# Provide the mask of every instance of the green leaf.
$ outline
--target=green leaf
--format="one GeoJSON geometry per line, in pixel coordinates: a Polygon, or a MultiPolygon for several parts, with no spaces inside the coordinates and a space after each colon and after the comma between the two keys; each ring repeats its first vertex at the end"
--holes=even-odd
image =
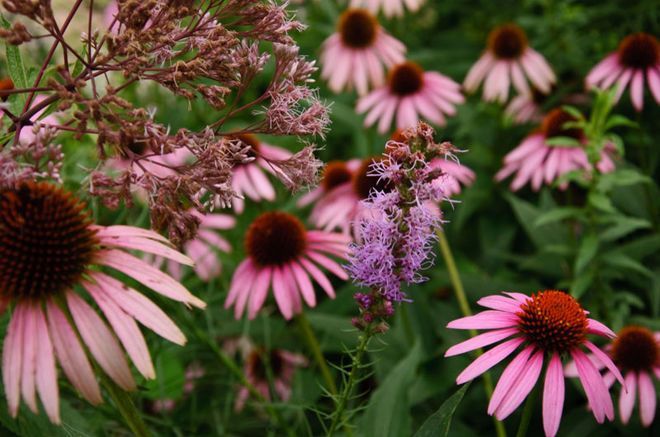
{"type": "Polygon", "coordinates": [[[463,385],[460,389],[444,402],[437,411],[427,418],[427,419],[413,437],[446,437],[449,433],[452,417],[471,383],[468,383],[463,385]]]}
{"type": "Polygon", "coordinates": [[[598,236],[595,234],[587,234],[583,239],[580,245],[576,259],[575,264],[575,273],[576,275],[580,274],[589,263],[593,259],[597,252],[599,244],[598,236]]]}
{"type": "Polygon", "coordinates": [[[612,213],[617,213],[617,211],[614,207],[612,203],[610,198],[603,193],[599,192],[593,192],[589,194],[588,199],[589,204],[595,208],[602,211],[612,213]]]}
{"type": "Polygon", "coordinates": [[[567,240],[568,234],[564,226],[558,223],[551,223],[536,227],[535,223],[541,215],[556,208],[555,206],[549,205],[543,209],[537,207],[513,195],[506,193],[505,197],[510,204],[519,222],[529,237],[537,247],[542,248],[550,244],[556,244],[561,243],[567,240]]]}
{"type": "Polygon", "coordinates": [[[607,121],[605,127],[605,132],[615,127],[622,126],[633,127],[637,127],[638,124],[624,116],[616,114],[610,117],[607,121]]]}
{"type": "Polygon", "coordinates": [[[546,139],[545,144],[554,147],[563,147],[567,148],[580,147],[583,145],[579,141],[571,137],[561,136],[556,136],[551,138],[546,139]]]}
{"type": "Polygon", "coordinates": [[[414,346],[406,358],[399,362],[387,376],[383,382],[373,394],[367,406],[361,425],[363,435],[367,437],[396,437],[411,434],[411,418],[409,408],[408,391],[416,376],[416,370],[422,358],[421,342],[416,342],[414,346]]]}
{"type": "Polygon", "coordinates": [[[620,216],[616,216],[612,221],[612,225],[600,235],[601,240],[606,241],[614,241],[627,235],[637,230],[649,228],[651,227],[651,223],[647,220],[630,217],[620,216]]]}
{"type": "Polygon", "coordinates": [[[546,224],[553,223],[569,218],[578,217],[582,211],[580,208],[570,207],[560,207],[549,211],[540,215],[534,222],[534,226],[538,227],[546,224]]]}
{"type": "Polygon", "coordinates": [[[602,259],[604,263],[610,266],[618,268],[625,269],[641,274],[650,278],[654,276],[652,271],[645,267],[638,261],[622,253],[617,251],[618,252],[610,252],[604,255],[603,255],[602,259]]]}
{"type": "MultiPolygon", "coordinates": [[[[29,82],[28,77],[18,46],[6,43],[6,52],[7,68],[10,76],[16,88],[29,88],[29,82]]],[[[17,94],[17,106],[20,105],[19,110],[22,109],[27,97],[25,94],[17,94]]],[[[0,14],[0,25],[6,29],[11,28],[11,24],[6,20],[4,16],[0,14]]]]}
{"type": "Polygon", "coordinates": [[[164,349],[156,358],[154,363],[157,376],[156,379],[146,381],[145,385],[147,389],[144,393],[145,397],[152,399],[177,399],[182,396],[185,382],[185,373],[184,368],[178,356],[170,351],[164,349]]]}
{"type": "Polygon", "coordinates": [[[579,299],[589,288],[594,279],[595,275],[595,269],[588,269],[588,270],[576,276],[572,283],[570,287],[570,293],[574,298],[579,299]]]}
{"type": "Polygon", "coordinates": [[[626,186],[644,183],[651,183],[652,179],[636,170],[628,169],[622,169],[614,172],[602,175],[599,184],[599,188],[603,190],[607,190],[615,186],[626,186]]]}

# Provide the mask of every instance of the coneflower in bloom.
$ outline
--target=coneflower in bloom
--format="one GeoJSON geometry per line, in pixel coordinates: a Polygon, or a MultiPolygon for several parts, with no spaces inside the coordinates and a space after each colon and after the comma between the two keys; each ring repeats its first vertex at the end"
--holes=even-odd
{"type": "MultiPolygon", "coordinates": [[[[235,217],[225,214],[210,213],[206,214],[194,213],[200,220],[198,231],[194,239],[186,242],[184,246],[184,252],[191,258],[194,263],[194,270],[198,277],[207,282],[216,277],[221,273],[222,264],[216,252],[218,250],[227,253],[231,252],[231,245],[225,238],[217,233],[218,230],[223,230],[232,229],[236,223],[235,217]]],[[[172,260],[168,260],[168,271],[175,279],[180,280],[182,276],[181,264],[172,260]]]]}
{"type": "Polygon", "coordinates": [[[275,199],[275,189],[264,172],[271,173],[274,171],[268,160],[285,160],[293,156],[290,152],[284,149],[261,142],[256,136],[249,134],[236,135],[236,138],[249,147],[248,156],[255,160],[242,164],[238,164],[232,168],[232,188],[239,197],[235,197],[232,201],[234,211],[239,214],[243,212],[245,203],[243,197],[246,196],[257,203],[263,200],[272,201],[275,199]]]}
{"type": "MultiPolygon", "coordinates": [[[[244,364],[244,372],[247,379],[265,399],[271,400],[270,387],[267,371],[268,364],[273,374],[273,388],[280,400],[285,402],[290,399],[294,375],[297,368],[306,366],[308,362],[304,356],[280,349],[274,349],[268,352],[254,347],[247,357],[244,364]],[[268,362],[264,359],[267,353],[268,362]]],[[[242,386],[239,390],[235,403],[235,411],[240,412],[244,407],[246,402],[249,397],[249,391],[246,387],[242,386]]]]}
{"type": "Polygon", "coordinates": [[[529,92],[527,93],[520,94],[511,99],[505,110],[506,115],[510,117],[515,123],[520,124],[531,122],[541,122],[543,119],[543,113],[541,107],[548,97],[548,95],[541,92],[532,86],[529,92]]]}
{"type": "Polygon", "coordinates": [[[646,80],[656,103],[660,103],[660,44],[655,36],[640,32],[628,36],[621,41],[617,51],[610,54],[591,70],[586,79],[587,88],[595,86],[603,89],[607,89],[614,85],[618,86],[616,97],[617,101],[630,83],[630,98],[637,112],[643,110],[644,94],[644,84],[646,80]]]}
{"type": "Polygon", "coordinates": [[[386,17],[401,16],[404,14],[404,5],[411,12],[417,12],[425,0],[351,0],[351,6],[356,7],[366,7],[375,13],[381,10],[386,17]]]}
{"type": "Polygon", "coordinates": [[[365,120],[365,127],[373,126],[378,120],[378,131],[385,134],[390,128],[394,119],[397,128],[403,129],[415,126],[421,117],[428,121],[438,125],[443,125],[447,122],[445,116],[453,116],[456,112],[455,105],[465,102],[460,90],[460,85],[448,77],[433,71],[426,72],[416,63],[408,61],[393,67],[388,76],[387,84],[374,90],[358,100],[356,109],[358,113],[367,113],[365,120]]]}
{"type": "MultiPolygon", "coordinates": [[[[511,190],[516,191],[530,181],[533,190],[538,191],[544,182],[549,185],[566,173],[573,171],[580,170],[588,172],[592,169],[583,146],[554,146],[547,144],[547,140],[558,136],[571,138],[585,144],[586,139],[581,129],[573,127],[565,127],[566,123],[576,121],[573,117],[564,110],[558,108],[549,112],[545,117],[539,130],[526,137],[519,146],[505,156],[503,168],[494,176],[499,182],[514,173],[517,173],[511,184],[511,190]]],[[[607,173],[613,171],[615,167],[612,157],[614,153],[614,145],[609,145],[602,150],[601,159],[597,165],[598,172],[607,173]]],[[[568,185],[566,181],[559,185],[559,189],[566,189],[568,185]]]]}
{"type": "Polygon", "coordinates": [[[464,86],[467,92],[475,92],[483,80],[483,98],[487,101],[497,101],[504,103],[508,98],[511,83],[520,94],[530,94],[528,79],[531,84],[543,93],[548,94],[556,79],[555,75],[545,58],[529,46],[526,34],[520,27],[514,24],[505,24],[492,30],[488,37],[487,48],[478,61],[473,65],[464,81],[464,86]]]}
{"type": "Polygon", "coordinates": [[[603,378],[592,362],[582,350],[583,346],[593,353],[615,376],[623,385],[623,379],[617,367],[607,355],[587,339],[587,333],[614,339],[615,334],[603,324],[587,317],[587,313],[573,297],[561,291],[545,290],[529,296],[519,293],[507,293],[483,297],[477,303],[488,310],[450,322],[446,327],[454,329],[485,329],[489,331],[451,347],[446,352],[445,357],[458,355],[506,340],[476,358],[456,379],[458,385],[472,380],[507,358],[522,345],[521,350],[504,370],[496,386],[488,406],[488,414],[502,421],[515,411],[527,397],[538,381],[545,361],[547,363],[542,404],[544,429],[546,436],[555,436],[560,426],[565,392],[562,356],[569,355],[575,360],[579,378],[584,388],[593,413],[598,423],[614,418],[613,403],[603,378]]]}
{"type": "Polygon", "coordinates": [[[91,223],[82,203],[70,194],[53,184],[29,182],[0,191],[0,296],[4,308],[13,307],[3,346],[3,381],[10,414],[16,417],[21,397],[32,411],[37,412],[37,392],[50,421],[60,423],[59,395],[56,362],[73,385],[92,405],[102,403],[101,392],[92,366],[87,355],[87,349],[100,368],[123,390],[133,390],[136,386],[124,350],[144,377],[155,378],[155,372],[146,343],[136,321],[174,343],[184,344],[186,340],[183,334],[161,309],[144,295],[99,269],[105,267],[123,273],[164,296],[188,305],[204,308],[205,304],[175,280],[127,251],[138,250],[186,264],[193,264],[190,259],[172,248],[167,240],[154,232],[128,226],[98,226],[91,223]],[[107,323],[82,296],[84,288],[106,318],[107,323]]]}
{"type": "Polygon", "coordinates": [[[297,207],[304,207],[311,204],[331,192],[335,189],[351,182],[353,176],[361,164],[361,159],[353,159],[345,162],[338,160],[328,162],[323,169],[320,183],[316,187],[300,197],[297,203],[297,207]]]}
{"type": "Polygon", "coordinates": [[[341,279],[348,279],[347,275],[339,264],[327,255],[346,259],[347,254],[349,238],[340,234],[321,231],[308,231],[296,216],[282,212],[266,212],[257,217],[248,228],[245,238],[245,247],[248,257],[240,263],[233,275],[225,305],[225,309],[234,306],[235,317],[239,319],[247,307],[249,319],[253,319],[265,302],[268,292],[271,287],[278,307],[283,316],[288,320],[302,311],[302,300],[311,307],[316,306],[316,297],[310,276],[333,299],[335,295],[332,284],[318,266],[323,267],[341,279]]]}
{"type": "MultiPolygon", "coordinates": [[[[621,330],[611,344],[606,345],[604,349],[623,374],[626,388],[621,390],[619,398],[619,414],[623,423],[627,424],[631,417],[637,398],[639,398],[639,412],[642,425],[648,427],[653,423],[656,412],[657,396],[653,379],[660,379],[660,333],[651,331],[645,327],[637,326],[627,326],[621,330]]],[[[603,377],[608,388],[615,382],[615,375],[606,367],[603,377]]],[[[566,367],[565,372],[566,376],[577,377],[578,373],[575,362],[571,362],[566,367]]],[[[595,367],[600,370],[605,367],[603,363],[597,356],[589,355],[595,367]]]]}
{"type": "Polygon", "coordinates": [[[355,88],[360,95],[366,94],[369,88],[382,85],[385,78],[384,66],[389,67],[404,61],[406,49],[404,45],[385,31],[368,11],[361,9],[349,9],[340,16],[337,32],[333,34],[324,42],[320,59],[323,66],[321,76],[327,81],[331,90],[337,93],[343,90],[355,88]]]}

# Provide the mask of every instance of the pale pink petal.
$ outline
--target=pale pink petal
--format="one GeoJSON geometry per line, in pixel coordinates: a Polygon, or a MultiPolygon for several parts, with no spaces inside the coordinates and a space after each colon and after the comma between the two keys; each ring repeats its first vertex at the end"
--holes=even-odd
{"type": "Polygon", "coordinates": [[[523,371],[515,381],[508,394],[499,406],[495,412],[495,417],[499,420],[503,420],[516,410],[529,394],[537,382],[543,367],[543,358],[544,354],[542,351],[538,351],[531,357],[524,367],[523,371]]]}
{"type": "Polygon", "coordinates": [[[488,405],[487,413],[492,416],[505,399],[510,393],[511,387],[516,386],[516,381],[520,378],[525,369],[528,364],[528,360],[535,348],[531,345],[526,347],[517,355],[513,359],[503,372],[494,390],[488,405]]]}
{"type": "Polygon", "coordinates": [[[297,284],[289,263],[281,265],[282,276],[284,280],[285,286],[287,287],[289,296],[290,296],[293,311],[293,315],[301,313],[303,309],[301,296],[297,286],[297,284]]]}
{"type": "Polygon", "coordinates": [[[385,98],[384,104],[388,105],[385,108],[385,109],[378,125],[378,132],[382,134],[386,133],[390,128],[395,111],[397,108],[400,100],[396,97],[390,96],[385,98]]]}
{"type": "Polygon", "coordinates": [[[606,57],[601,61],[594,67],[592,69],[586,77],[585,82],[588,88],[594,86],[604,78],[613,72],[618,66],[617,55],[616,53],[612,53],[606,57]]]}
{"type": "Polygon", "coordinates": [[[634,74],[631,83],[630,93],[632,102],[634,107],[637,111],[641,111],[643,108],[644,74],[643,70],[637,70],[634,74]]]}
{"type": "Polygon", "coordinates": [[[482,374],[500,362],[512,353],[525,340],[522,338],[514,338],[492,348],[477,358],[459,374],[456,380],[457,384],[462,384],[471,380],[482,374]]]}
{"type": "Polygon", "coordinates": [[[562,366],[560,357],[557,353],[553,353],[547,368],[546,372],[543,395],[543,425],[546,436],[553,437],[557,434],[561,420],[563,408],[565,392],[564,377],[562,373],[562,366]]]}
{"type": "Polygon", "coordinates": [[[104,274],[100,272],[94,272],[91,276],[97,282],[100,287],[100,291],[104,293],[107,298],[110,299],[124,311],[129,314],[145,326],[164,338],[174,343],[181,345],[186,343],[185,335],[181,331],[167,315],[154,303],[142,294],[126,286],[116,279],[104,274]]]}
{"type": "MultiPolygon", "coordinates": [[[[584,344],[594,355],[600,363],[610,371],[625,388],[624,380],[619,370],[608,355],[602,351],[595,345],[589,341],[585,341],[584,344]]],[[[596,366],[599,371],[600,367],[596,366]]]]}
{"type": "Polygon", "coordinates": [[[268,267],[263,267],[258,273],[258,275],[253,285],[248,305],[248,319],[254,319],[263,305],[266,299],[268,290],[271,283],[271,273],[273,269],[268,267]]]}
{"type": "Polygon", "coordinates": [[[323,274],[321,270],[317,268],[314,264],[306,259],[302,258],[298,260],[305,269],[314,279],[321,287],[325,291],[327,295],[334,299],[335,295],[334,289],[331,284],[327,277],[323,274]]]}
{"type": "Polygon", "coordinates": [[[508,328],[504,329],[496,330],[480,334],[474,337],[450,347],[446,352],[444,356],[446,357],[458,355],[467,352],[492,344],[511,336],[519,332],[517,328],[508,328]]]}
{"type": "Polygon", "coordinates": [[[144,252],[149,253],[172,260],[185,265],[193,265],[194,263],[192,259],[167,245],[152,239],[134,236],[107,236],[109,237],[99,238],[102,246],[113,247],[138,250],[144,252]]]}
{"type": "Polygon", "coordinates": [[[334,261],[327,257],[317,252],[309,250],[304,254],[308,257],[315,262],[328,270],[338,277],[343,280],[347,280],[348,276],[341,266],[334,261]]]}
{"type": "Polygon", "coordinates": [[[610,329],[599,321],[592,319],[587,319],[588,323],[588,332],[594,334],[610,338],[615,338],[616,334],[610,329]]]}
{"type": "Polygon", "coordinates": [[[382,87],[373,91],[367,95],[359,99],[357,103],[356,110],[357,113],[363,113],[370,109],[376,104],[382,101],[387,94],[387,87],[382,87]]]}
{"type": "Polygon", "coordinates": [[[258,277],[258,272],[262,268],[252,267],[246,274],[240,284],[241,290],[240,294],[238,296],[234,309],[234,316],[237,320],[242,316],[250,298],[252,291],[254,285],[258,277]]]}
{"type": "Polygon", "coordinates": [[[37,350],[36,321],[36,317],[35,313],[39,310],[31,303],[24,303],[22,315],[23,321],[22,325],[23,331],[22,338],[23,346],[22,350],[23,356],[22,361],[21,384],[21,394],[24,401],[33,413],[38,414],[38,410],[36,398],[35,383],[36,362],[37,358],[36,354],[37,350]]]}
{"type": "Polygon", "coordinates": [[[47,305],[48,309],[48,317],[49,329],[58,361],[64,372],[73,385],[88,401],[94,405],[102,403],[102,399],[99,386],[91,366],[76,334],[61,309],[52,301],[48,301],[47,305]]]}
{"type": "Polygon", "coordinates": [[[305,301],[310,307],[314,307],[316,304],[316,298],[313,285],[308,275],[300,265],[294,261],[291,265],[292,272],[298,284],[298,287],[305,301]]]}
{"type": "Polygon", "coordinates": [[[460,318],[450,322],[447,326],[448,328],[457,329],[489,329],[506,328],[516,326],[520,319],[516,315],[511,313],[493,310],[487,310],[476,314],[476,315],[460,318]]]}
{"type": "Polygon", "coordinates": [[[240,293],[244,292],[244,287],[243,287],[245,279],[255,271],[253,264],[250,258],[248,258],[240,263],[233,275],[230,285],[228,294],[223,307],[227,309],[235,303],[240,293]]]}
{"type": "Polygon", "coordinates": [[[37,338],[37,350],[38,356],[36,372],[36,384],[41,402],[51,422],[56,424],[60,424],[60,414],[59,393],[57,379],[57,373],[54,354],[49,332],[46,322],[45,316],[40,307],[35,311],[37,338]]]}
{"type": "Polygon", "coordinates": [[[66,295],[67,304],[80,335],[101,368],[124,390],[131,391],[135,389],[135,383],[121,348],[109,328],[90,306],[76,294],[70,291],[66,295]]]}
{"type": "Polygon", "coordinates": [[[613,404],[606,386],[601,375],[588,357],[583,352],[576,348],[571,350],[571,355],[575,361],[579,377],[588,399],[590,407],[598,423],[603,423],[606,417],[613,420],[613,404]]]}
{"type": "Polygon", "coordinates": [[[656,103],[660,104],[660,73],[658,69],[648,68],[646,73],[647,79],[648,84],[656,103]]]}
{"type": "Polygon", "coordinates": [[[656,410],[657,398],[654,384],[649,375],[646,371],[640,371],[638,375],[639,396],[640,402],[640,415],[643,426],[648,427],[653,423],[656,410]]]}
{"type": "Polygon", "coordinates": [[[470,69],[464,81],[464,87],[469,92],[474,92],[487,74],[492,68],[494,61],[493,57],[489,52],[485,52],[479,59],[470,69]]]}
{"type": "Polygon", "coordinates": [[[169,276],[138,258],[125,252],[113,249],[99,250],[96,254],[96,263],[113,268],[131,277],[159,293],[174,300],[195,306],[199,308],[205,308],[206,304],[202,301],[193,295],[182,285],[169,276]]]}
{"type": "Polygon", "coordinates": [[[415,109],[412,97],[407,96],[402,98],[401,98],[397,112],[397,126],[399,129],[403,129],[414,126],[417,123],[418,119],[415,109]]]}
{"type": "Polygon", "coordinates": [[[137,227],[120,225],[107,226],[107,227],[95,225],[89,226],[96,231],[96,236],[100,239],[111,239],[115,237],[137,237],[155,240],[165,244],[172,244],[165,237],[153,231],[137,227]]]}
{"type": "Polygon", "coordinates": [[[514,299],[496,295],[492,295],[481,298],[476,303],[484,307],[505,312],[516,313],[521,311],[521,306],[519,302],[514,299]]]}
{"type": "Polygon", "coordinates": [[[513,61],[515,62],[511,62],[511,71],[512,81],[515,87],[519,94],[523,94],[528,95],[530,92],[530,90],[521,68],[517,61],[513,61]]]}
{"type": "Polygon", "coordinates": [[[632,77],[634,70],[626,68],[621,75],[616,84],[615,101],[618,101],[625,90],[629,82],[632,77]]]}
{"type": "Polygon", "coordinates": [[[273,267],[273,275],[272,284],[276,302],[281,312],[285,319],[290,320],[292,317],[294,312],[293,305],[287,284],[280,267],[273,267]]]}
{"type": "Polygon", "coordinates": [[[23,338],[23,326],[24,322],[23,311],[23,305],[17,304],[11,317],[3,345],[3,360],[2,365],[4,390],[7,400],[9,410],[11,417],[16,417],[20,401],[20,386],[22,369],[23,347],[24,343],[23,338]]]}
{"type": "Polygon", "coordinates": [[[252,181],[254,187],[261,197],[272,202],[275,198],[275,191],[271,183],[266,176],[257,166],[252,165],[247,167],[247,172],[249,176],[252,181]]]}
{"type": "Polygon", "coordinates": [[[126,351],[138,370],[145,378],[150,379],[155,378],[155,372],[151,358],[144,338],[134,319],[120,308],[112,299],[108,298],[100,285],[84,281],[82,284],[94,299],[106,317],[112,328],[124,347],[126,351]]]}
{"type": "Polygon", "coordinates": [[[629,421],[634,407],[637,394],[637,377],[635,371],[629,371],[625,377],[625,384],[627,391],[622,388],[620,392],[619,401],[619,412],[621,417],[621,421],[626,425],[629,421]]]}

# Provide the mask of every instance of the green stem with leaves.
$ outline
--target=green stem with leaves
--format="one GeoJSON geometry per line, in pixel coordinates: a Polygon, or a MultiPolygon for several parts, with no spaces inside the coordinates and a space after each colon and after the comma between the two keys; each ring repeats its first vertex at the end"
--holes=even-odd
{"type": "Polygon", "coordinates": [[[125,422],[133,434],[138,437],[150,437],[151,434],[144,422],[129,393],[128,393],[116,385],[116,383],[109,378],[103,376],[103,384],[120,413],[125,422]]]}
{"type": "Polygon", "coordinates": [[[334,397],[338,393],[336,384],[321,350],[319,342],[304,312],[295,317],[304,340],[307,344],[320,370],[326,386],[326,388],[334,397]]]}
{"type": "MultiPolygon", "coordinates": [[[[473,314],[470,307],[469,302],[454,259],[450,246],[443,230],[439,230],[436,232],[438,239],[438,244],[447,268],[452,286],[462,314],[467,317],[473,314]]],[[[493,396],[493,383],[489,372],[483,373],[483,381],[484,389],[489,399],[493,396]]],[[[495,426],[498,437],[506,437],[506,431],[502,422],[493,417],[493,421],[495,426]]],[[[469,330],[471,337],[477,336],[476,330],[469,330]]],[[[477,356],[484,352],[480,349],[476,350],[477,356]]]]}
{"type": "Polygon", "coordinates": [[[338,427],[343,426],[347,435],[353,435],[348,424],[343,424],[344,413],[352,394],[358,375],[359,371],[362,367],[362,359],[370,341],[374,334],[369,324],[364,330],[359,339],[359,343],[352,360],[350,373],[336,402],[336,407],[330,427],[327,432],[327,436],[333,436],[338,427]]]}

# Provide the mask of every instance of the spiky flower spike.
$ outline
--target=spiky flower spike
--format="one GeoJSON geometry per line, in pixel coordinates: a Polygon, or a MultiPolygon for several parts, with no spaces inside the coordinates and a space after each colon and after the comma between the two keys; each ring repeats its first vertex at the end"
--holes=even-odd
{"type": "Polygon", "coordinates": [[[94,405],[102,402],[99,385],[86,351],[90,353],[100,368],[123,390],[135,390],[135,382],[125,357],[126,353],[144,377],[155,378],[155,372],[146,343],[136,321],[172,342],[184,345],[186,338],[164,312],[145,296],[104,272],[98,267],[108,267],[129,276],[160,294],[180,302],[202,308],[206,305],[173,279],[128,252],[138,250],[186,264],[193,264],[190,259],[173,249],[168,241],[155,232],[127,226],[104,227],[93,225],[81,202],[58,186],[47,183],[30,182],[0,189],[0,310],[13,309],[2,349],[3,382],[10,414],[16,417],[21,397],[32,411],[37,412],[37,392],[51,422],[60,423],[60,413],[56,363],[83,397],[94,405]],[[84,288],[104,315],[106,320],[82,296],[84,288]]]}
{"type": "Polygon", "coordinates": [[[592,362],[580,348],[584,346],[623,383],[623,379],[617,367],[607,355],[587,339],[587,333],[612,338],[616,335],[600,322],[587,317],[587,313],[573,297],[561,291],[545,290],[529,296],[519,293],[503,293],[507,296],[495,295],[482,298],[476,303],[490,310],[450,322],[447,327],[455,329],[486,329],[491,330],[447,349],[445,356],[454,356],[506,340],[478,357],[457,378],[457,383],[462,384],[479,376],[509,356],[522,345],[522,350],[504,370],[490,400],[487,413],[502,421],[516,410],[529,394],[538,381],[545,361],[548,360],[543,395],[543,424],[546,436],[555,436],[559,428],[564,402],[564,377],[561,362],[562,356],[571,355],[575,361],[578,375],[586,393],[592,411],[599,424],[606,418],[613,420],[614,415],[613,404],[604,380],[592,362]]]}
{"type": "Polygon", "coordinates": [[[424,282],[419,272],[431,264],[430,246],[441,223],[441,215],[436,203],[447,198],[441,170],[429,164],[433,159],[450,156],[455,149],[448,143],[436,144],[433,135],[433,129],[425,123],[419,123],[416,127],[405,130],[402,134],[401,141],[388,141],[383,158],[373,163],[369,175],[377,177],[384,189],[373,188],[362,205],[368,212],[358,221],[360,242],[353,244],[348,272],[358,285],[372,289],[369,294],[359,293],[355,296],[361,310],[361,317],[354,322],[361,328],[371,323],[376,318],[386,318],[392,315],[392,303],[407,300],[401,285],[424,282]]]}

